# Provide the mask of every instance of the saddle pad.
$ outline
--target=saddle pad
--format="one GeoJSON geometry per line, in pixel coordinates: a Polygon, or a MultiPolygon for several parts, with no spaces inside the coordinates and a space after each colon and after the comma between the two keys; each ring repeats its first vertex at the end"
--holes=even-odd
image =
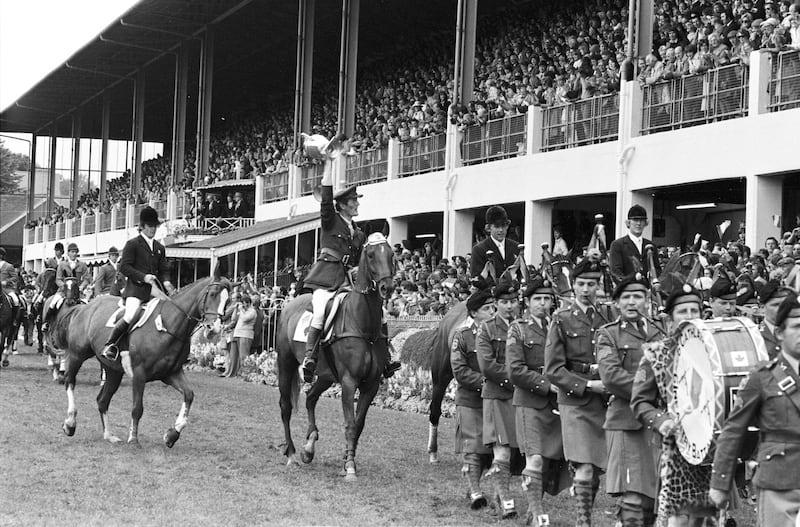
{"type": "MultiPolygon", "coordinates": [[[[324,337],[323,342],[329,341],[332,335],[333,323],[341,303],[348,293],[347,291],[337,292],[328,305],[327,315],[324,323],[323,330],[324,337]]],[[[313,314],[311,311],[305,311],[299,319],[293,336],[293,340],[299,342],[307,342],[307,337],[308,329],[310,325],[313,314]]]]}
{"type": "MultiPolygon", "coordinates": [[[[129,331],[129,332],[141,327],[143,327],[153,312],[161,299],[153,298],[148,303],[139,308],[144,310],[144,312],[136,323],[129,331]]],[[[106,323],[106,327],[113,328],[120,317],[121,317],[125,310],[123,301],[120,300],[118,309],[114,311],[106,323]]]]}

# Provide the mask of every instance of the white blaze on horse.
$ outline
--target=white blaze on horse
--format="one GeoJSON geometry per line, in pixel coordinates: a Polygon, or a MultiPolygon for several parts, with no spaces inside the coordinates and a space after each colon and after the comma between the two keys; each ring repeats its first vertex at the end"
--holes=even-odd
{"type": "MultiPolygon", "coordinates": [[[[133,404],[128,442],[138,445],[138,424],[143,412],[143,393],[146,382],[158,380],[173,387],[183,395],[184,400],[174,426],[164,434],[164,443],[171,448],[187,424],[194,395],[186,380],[183,368],[189,355],[191,336],[200,323],[207,333],[214,332],[224,312],[231,286],[228,280],[220,277],[216,269],[214,276],[202,279],[184,288],[170,299],[159,301],[141,324],[132,324],[132,330],[127,336],[128,345],[122,348],[128,350],[132,375],[133,404]]],[[[101,355],[111,330],[107,321],[121,314],[118,297],[102,296],[86,305],[80,305],[60,310],[50,330],[52,344],[66,351],[65,383],[68,401],[68,413],[62,429],[69,437],[75,433],[77,412],[74,395],[75,379],[82,364],[93,356],[97,357],[106,371],[107,376],[97,399],[103,430],[103,438],[111,442],[121,441],[110,430],[107,413],[110,401],[117,390],[123,377],[121,362],[105,360],[101,355]]]]}

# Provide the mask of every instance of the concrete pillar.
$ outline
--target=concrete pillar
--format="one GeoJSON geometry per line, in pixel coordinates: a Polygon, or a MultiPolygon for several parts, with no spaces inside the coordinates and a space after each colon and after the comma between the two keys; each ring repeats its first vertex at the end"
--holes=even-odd
{"type": "Polygon", "coordinates": [[[37,137],[35,132],[32,134],[30,156],[30,165],[27,200],[26,211],[26,222],[30,221],[33,212],[36,206],[35,200],[36,186],[36,157],[37,137]]]}
{"type": "Polygon", "coordinates": [[[294,138],[294,145],[296,149],[299,145],[299,132],[303,131],[309,133],[311,132],[311,94],[313,71],[314,28],[315,16],[315,0],[298,0],[297,55],[295,93],[294,138]]]}
{"type": "Polygon", "coordinates": [[[86,233],[87,217],[83,214],[80,219],[80,235],[85,235],[86,233]]]}
{"type": "Polygon", "coordinates": [[[100,173],[100,198],[101,202],[106,199],[107,187],[108,144],[110,129],[110,117],[111,101],[109,91],[103,92],[101,124],[101,150],[100,173]]]}
{"type": "Polygon", "coordinates": [[[173,116],[172,153],[172,165],[170,186],[176,184],[183,176],[184,169],[186,113],[188,85],[188,46],[184,43],[180,47],[176,55],[175,74],[175,86],[173,116]]]}
{"type": "Polygon", "coordinates": [[[71,208],[76,208],[80,194],[80,145],[82,121],[82,116],[79,110],[72,118],[72,139],[73,143],[72,168],[71,203],[71,208]]]}
{"type": "Polygon", "coordinates": [[[338,130],[351,137],[354,131],[355,117],[355,103],[358,45],[358,39],[360,12],[360,0],[342,0],[342,22],[340,56],[338,114],[338,130]]]}
{"type": "Polygon", "coordinates": [[[408,227],[409,223],[407,217],[392,217],[387,219],[389,226],[389,240],[391,241],[391,245],[398,243],[402,243],[402,241],[408,239],[408,227]]]}
{"type": "Polygon", "coordinates": [[[167,220],[174,220],[178,219],[177,214],[177,200],[178,198],[175,191],[171,188],[167,194],[167,205],[166,216],[167,220]]]}
{"type": "MultiPolygon", "coordinates": [[[[65,221],[65,240],[67,240],[73,237],[74,236],[78,235],[78,233],[73,233],[73,221],[70,219],[65,221]]],[[[36,228],[40,228],[42,227],[38,227],[36,228]]]]}
{"type": "Polygon", "coordinates": [[[52,214],[54,211],[54,206],[56,195],[56,149],[57,139],[55,125],[50,132],[50,151],[49,174],[47,206],[46,206],[48,214],[52,214]]]}
{"type": "MultiPolygon", "coordinates": [[[[627,139],[640,136],[642,123],[643,97],[643,91],[636,81],[632,81],[627,83],[627,89],[628,101],[627,99],[628,109],[627,114],[628,118],[627,139]]],[[[622,103],[622,99],[620,99],[620,106],[622,103]]],[[[623,117],[620,114],[620,119],[623,117]]]]}
{"type": "Polygon", "coordinates": [[[119,213],[119,211],[115,208],[117,207],[112,207],[111,210],[110,214],[111,228],[110,230],[116,230],[117,228],[117,221],[119,213]]]}
{"type": "Polygon", "coordinates": [[[300,196],[300,192],[301,184],[300,179],[302,172],[301,168],[297,166],[293,163],[290,163],[288,170],[288,199],[292,200],[300,196]]]}
{"type": "Polygon", "coordinates": [[[269,176],[262,175],[255,178],[255,184],[254,186],[255,190],[254,201],[256,206],[263,204],[263,191],[265,178],[269,176]]]}
{"type": "Polygon", "coordinates": [[[552,250],[552,224],[553,202],[548,200],[540,201],[525,201],[525,235],[524,239],[525,247],[525,251],[524,255],[527,263],[537,265],[541,257],[542,244],[547,243],[552,250]]]}
{"type": "MultiPolygon", "coordinates": [[[[219,263],[218,258],[215,253],[215,248],[211,246],[210,251],[211,255],[210,260],[210,275],[213,276],[216,269],[219,263]]],[[[197,264],[195,264],[195,282],[197,279],[197,264]]]]}
{"type": "Polygon", "coordinates": [[[137,72],[134,84],[133,119],[133,128],[132,135],[134,143],[134,156],[132,170],[131,187],[132,195],[138,194],[141,188],[142,170],[143,142],[145,98],[145,72],[141,69],[137,72]]]}
{"type": "Polygon", "coordinates": [[[128,203],[125,209],[126,219],[125,227],[128,229],[133,228],[138,220],[135,216],[135,208],[133,204],[128,203]]]}
{"type": "Polygon", "coordinates": [[[472,234],[474,217],[471,211],[459,211],[455,210],[449,212],[449,232],[447,235],[445,253],[444,257],[451,258],[457,255],[463,256],[470,252],[472,247],[472,234]]]}
{"type": "Polygon", "coordinates": [[[541,151],[542,141],[542,132],[544,116],[544,112],[542,108],[537,106],[529,106],[527,114],[527,125],[526,148],[526,154],[530,155],[538,153],[541,151]]]}
{"type": "Polygon", "coordinates": [[[477,15],[478,0],[464,0],[463,34],[461,42],[461,63],[460,102],[465,103],[471,101],[473,96],[474,86],[474,73],[477,15]]]}
{"type": "Polygon", "coordinates": [[[783,178],[779,176],[770,176],[748,175],[746,185],[745,242],[754,252],[759,248],[764,247],[765,238],[771,236],[781,239],[781,228],[775,226],[776,216],[780,216],[783,199],[783,178]]]}
{"type": "Polygon", "coordinates": [[[776,57],[771,53],[765,53],[758,51],[753,51],[750,56],[750,60],[748,101],[749,105],[748,112],[749,116],[759,115],[768,112],[768,106],[770,99],[769,85],[772,72],[772,62],[776,57]]]}
{"type": "Polygon", "coordinates": [[[214,26],[208,25],[206,29],[202,42],[200,57],[200,63],[198,105],[198,113],[195,174],[196,181],[202,181],[208,171],[211,124],[211,110],[214,61],[214,26]]]}
{"type": "Polygon", "coordinates": [[[387,180],[397,179],[400,171],[400,141],[396,138],[392,138],[389,142],[387,150],[387,180]]]}

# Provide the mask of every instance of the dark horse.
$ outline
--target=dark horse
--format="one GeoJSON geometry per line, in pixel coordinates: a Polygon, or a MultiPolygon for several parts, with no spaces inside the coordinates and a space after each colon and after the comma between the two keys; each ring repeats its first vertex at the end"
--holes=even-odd
{"type": "Polygon", "coordinates": [[[16,341],[21,321],[20,313],[22,310],[14,307],[11,298],[0,290],[0,358],[2,367],[9,367],[8,354],[11,352],[13,345],[16,341]]]}
{"type": "MultiPolygon", "coordinates": [[[[336,381],[342,386],[342,404],[345,421],[346,446],[344,468],[345,480],[356,480],[355,455],[358,441],[363,429],[367,411],[379,388],[388,352],[387,338],[382,333],[382,303],[392,292],[394,271],[393,253],[383,234],[376,233],[370,235],[362,251],[357,278],[353,289],[342,302],[335,320],[331,342],[323,348],[317,370],[318,377],[305,398],[308,417],[307,441],[300,452],[303,463],[310,463],[314,455],[314,447],[319,435],[315,420],[315,407],[320,396],[336,381]],[[357,408],[353,409],[356,388],[359,392],[357,408]]],[[[296,450],[291,436],[290,421],[292,412],[297,406],[299,391],[299,378],[298,367],[304,355],[305,343],[292,341],[296,327],[303,313],[311,309],[311,294],[305,294],[288,303],[279,320],[277,337],[278,367],[281,415],[284,427],[286,444],[284,453],[288,458],[287,464],[297,463],[296,450]]]]}
{"type": "MultiPolygon", "coordinates": [[[[213,325],[221,318],[230,290],[230,283],[215,271],[214,275],[198,281],[184,288],[170,299],[161,301],[142,327],[133,331],[128,337],[132,372],[133,409],[128,442],[138,446],[138,424],[143,412],[143,393],[146,382],[159,380],[182,393],[184,401],[175,423],[164,435],[165,445],[172,447],[187,424],[194,395],[187,383],[183,369],[190,350],[190,338],[198,324],[202,324],[207,332],[213,331],[213,325]]],[[[111,362],[100,356],[111,330],[106,323],[118,309],[119,297],[102,296],[85,305],[63,306],[48,333],[54,347],[66,350],[65,382],[68,400],[68,414],[63,426],[64,431],[69,437],[75,433],[77,411],[74,398],[75,377],[83,363],[92,356],[98,357],[108,376],[96,398],[103,428],[103,438],[113,443],[121,441],[110,432],[107,415],[109,403],[119,386],[124,372],[118,362],[111,362]]]]}

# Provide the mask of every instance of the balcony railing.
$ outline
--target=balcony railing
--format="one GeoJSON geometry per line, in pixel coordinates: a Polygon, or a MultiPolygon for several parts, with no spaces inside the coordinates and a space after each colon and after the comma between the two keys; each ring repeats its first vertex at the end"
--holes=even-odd
{"type": "Polygon", "coordinates": [[[445,165],[445,160],[446,134],[439,134],[437,135],[419,138],[409,141],[400,143],[399,177],[403,177],[430,172],[443,169],[445,165]]]}
{"type": "Polygon", "coordinates": [[[54,239],[58,239],[60,240],[65,238],[66,236],[66,225],[64,221],[59,221],[56,225],[56,238],[54,239]]]}
{"type": "Polygon", "coordinates": [[[288,199],[289,173],[287,170],[282,172],[265,174],[262,195],[262,203],[268,203],[288,199]]]}
{"type": "Polygon", "coordinates": [[[541,151],[550,151],[612,141],[618,139],[619,115],[619,93],[614,93],[595,97],[566,104],[548,107],[543,110],[542,141],[541,151]]]}
{"type": "Polygon", "coordinates": [[[314,189],[320,185],[324,168],[324,165],[315,163],[300,167],[301,174],[300,179],[300,196],[304,196],[313,194],[314,189]]]}
{"type": "Polygon", "coordinates": [[[643,135],[651,133],[679,129],[744,116],[748,111],[749,68],[738,64],[734,64],[707,71],[701,75],[692,75],[643,87],[642,131],[643,135]]]}
{"type": "Polygon", "coordinates": [[[126,216],[127,208],[121,208],[117,213],[115,225],[115,229],[122,229],[126,228],[126,216]]]}
{"type": "Polygon", "coordinates": [[[82,234],[94,234],[96,230],[96,215],[85,216],[84,226],[85,224],[85,232],[82,234]]]}
{"type": "Polygon", "coordinates": [[[388,176],[388,148],[376,148],[358,152],[357,154],[346,158],[346,171],[345,180],[347,185],[353,185],[357,184],[361,185],[380,182],[386,180],[388,176]]]}
{"type": "Polygon", "coordinates": [[[464,131],[463,142],[463,164],[468,165],[525,155],[527,132],[527,114],[522,114],[490,121],[482,125],[475,125],[467,127],[464,131]]]}
{"type": "Polygon", "coordinates": [[[773,57],[772,66],[772,73],[770,81],[770,101],[768,105],[769,111],[773,112],[791,109],[800,107],[800,50],[794,50],[779,53],[773,57]]]}
{"type": "Polygon", "coordinates": [[[182,191],[178,191],[175,195],[176,199],[176,218],[174,219],[179,219],[192,212],[192,200],[191,195],[187,193],[182,191]]]}
{"type": "Polygon", "coordinates": [[[81,230],[81,217],[76,217],[66,220],[71,222],[71,237],[75,237],[83,234],[81,230]]]}
{"type": "Polygon", "coordinates": [[[201,232],[201,234],[207,234],[211,233],[215,234],[229,231],[251,226],[255,223],[255,218],[198,218],[197,227],[201,232]]]}
{"type": "Polygon", "coordinates": [[[98,228],[98,232],[107,232],[111,230],[111,213],[99,213],[98,217],[98,221],[99,225],[98,228]]]}

